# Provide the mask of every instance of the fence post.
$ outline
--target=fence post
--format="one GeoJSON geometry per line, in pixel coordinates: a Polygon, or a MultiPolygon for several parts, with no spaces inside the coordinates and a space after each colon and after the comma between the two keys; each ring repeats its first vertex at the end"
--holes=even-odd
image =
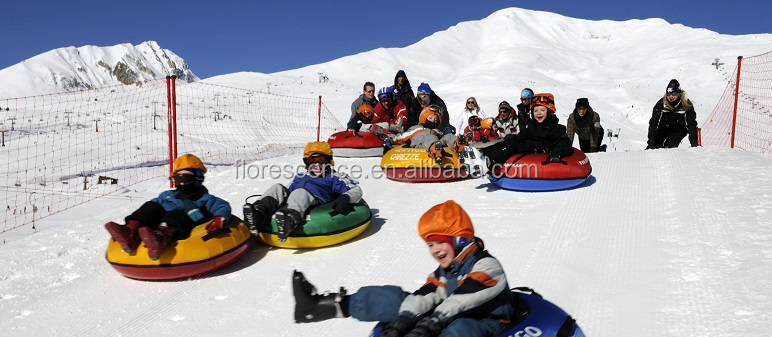
{"type": "Polygon", "coordinates": [[[317,135],[317,142],[321,141],[320,140],[320,132],[321,116],[321,112],[322,96],[320,95],[318,99],[318,116],[317,135]]]}
{"type": "Polygon", "coordinates": [[[735,139],[736,123],[738,106],[739,92],[740,83],[741,75],[741,67],[743,56],[738,56],[737,72],[735,90],[734,104],[733,113],[732,123],[731,136],[730,148],[734,149],[735,139]]]}
{"type": "MultiPolygon", "coordinates": [[[[173,153],[173,145],[172,134],[173,130],[172,125],[171,100],[171,91],[170,87],[171,81],[171,76],[166,76],[166,81],[167,103],[167,131],[168,135],[169,157],[169,174],[171,175],[173,171],[173,160],[174,162],[173,153]]],[[[173,183],[170,179],[170,188],[174,187],[173,183]]]]}
{"type": "Polygon", "coordinates": [[[171,98],[172,117],[173,133],[173,158],[177,158],[178,155],[177,144],[176,115],[176,75],[171,75],[171,87],[172,91],[171,98]]]}

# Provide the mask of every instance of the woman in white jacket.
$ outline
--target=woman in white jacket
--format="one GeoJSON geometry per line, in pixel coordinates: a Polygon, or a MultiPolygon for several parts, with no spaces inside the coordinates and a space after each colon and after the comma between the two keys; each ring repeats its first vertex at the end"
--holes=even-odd
{"type": "Polygon", "coordinates": [[[467,126],[469,117],[475,115],[482,119],[486,118],[484,113],[479,106],[475,98],[470,96],[466,101],[465,108],[457,120],[455,125],[456,129],[456,134],[460,135],[464,134],[464,130],[467,126]]]}

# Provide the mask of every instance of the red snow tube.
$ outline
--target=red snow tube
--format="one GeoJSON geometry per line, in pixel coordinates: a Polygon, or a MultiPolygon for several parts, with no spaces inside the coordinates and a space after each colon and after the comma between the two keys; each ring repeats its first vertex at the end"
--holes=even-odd
{"type": "Polygon", "coordinates": [[[548,191],[568,189],[578,186],[585,182],[593,171],[589,160],[583,152],[574,147],[574,153],[570,156],[562,158],[562,163],[544,163],[547,159],[548,154],[516,154],[511,157],[502,165],[496,165],[489,174],[489,178],[493,184],[506,189],[529,191],[548,191]]]}
{"type": "Polygon", "coordinates": [[[334,156],[339,157],[378,157],[383,155],[383,146],[384,142],[377,136],[369,132],[342,131],[333,134],[329,137],[328,142],[333,151],[334,156]]]}

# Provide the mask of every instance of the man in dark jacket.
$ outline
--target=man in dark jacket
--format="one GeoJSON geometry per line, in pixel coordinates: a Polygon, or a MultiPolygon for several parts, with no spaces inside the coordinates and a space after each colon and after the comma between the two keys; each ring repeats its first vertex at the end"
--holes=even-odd
{"type": "MultiPolygon", "coordinates": [[[[427,83],[421,83],[418,88],[418,93],[416,99],[414,99],[409,108],[407,124],[408,129],[413,126],[418,124],[421,113],[427,106],[436,105],[440,107],[442,111],[442,116],[441,125],[437,128],[445,133],[451,133],[444,129],[450,126],[449,121],[449,115],[445,103],[430,87],[427,83]]],[[[456,133],[454,129],[452,133],[456,133]]]]}
{"type": "Polygon", "coordinates": [[[516,106],[517,110],[517,117],[518,129],[521,131],[526,129],[528,125],[528,121],[530,120],[530,109],[531,101],[534,96],[533,90],[529,88],[524,88],[521,92],[520,99],[521,103],[516,106]]]}
{"type": "Polygon", "coordinates": [[[351,115],[349,120],[353,119],[357,114],[359,107],[364,104],[367,104],[374,108],[378,102],[375,96],[375,88],[374,83],[368,81],[364,84],[363,89],[363,93],[352,103],[351,108],[351,115]]]}
{"type": "Polygon", "coordinates": [[[567,122],[567,134],[572,144],[574,139],[575,134],[578,135],[580,148],[582,152],[587,153],[599,152],[600,151],[605,152],[607,146],[601,145],[604,130],[600,124],[600,116],[590,107],[588,98],[578,98],[575,107],[567,122]]]}
{"type": "Polygon", "coordinates": [[[665,96],[655,104],[649,124],[648,139],[648,144],[646,149],[671,148],[678,147],[683,139],[688,133],[690,143],[692,147],[698,146],[696,113],[692,104],[688,99],[685,91],[681,90],[679,82],[675,79],[672,79],[667,86],[665,96]]]}
{"type": "Polygon", "coordinates": [[[402,102],[404,106],[409,108],[415,98],[415,96],[409,81],[404,70],[399,70],[395,76],[393,88],[394,95],[394,99],[402,102]]]}
{"type": "Polygon", "coordinates": [[[566,127],[558,123],[559,121],[555,114],[554,98],[552,94],[542,93],[534,96],[531,105],[533,117],[528,123],[528,127],[519,133],[507,135],[502,141],[480,151],[491,160],[491,164],[504,164],[508,158],[517,153],[548,153],[548,162],[560,162],[562,157],[573,155],[573,149],[566,133],[566,127]]]}

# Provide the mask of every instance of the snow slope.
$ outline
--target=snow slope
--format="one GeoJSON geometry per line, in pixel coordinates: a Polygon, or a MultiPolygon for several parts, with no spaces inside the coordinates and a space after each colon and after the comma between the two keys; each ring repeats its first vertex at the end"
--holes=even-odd
{"type": "MultiPolygon", "coordinates": [[[[103,257],[108,237],[101,224],[122,217],[164,188],[162,179],[120,196],[98,200],[48,219],[38,232],[0,246],[0,331],[11,336],[70,335],[76,336],[137,335],[186,336],[190,335],[275,336],[365,336],[373,325],[346,318],[304,325],[293,324],[290,276],[293,269],[299,269],[321,290],[346,286],[351,292],[364,285],[394,284],[413,290],[436,265],[416,233],[416,221],[426,209],[445,200],[454,198],[468,211],[488,249],[503,263],[511,286],[530,285],[573,315],[589,336],[763,336],[772,322],[772,292],[766,284],[772,275],[772,223],[771,219],[772,161],[753,153],[699,148],[590,154],[595,182],[575,190],[547,193],[524,193],[493,189],[483,180],[414,185],[373,178],[360,179],[375,216],[368,231],[354,240],[331,248],[312,250],[271,249],[260,244],[234,265],[212,275],[176,282],[145,282],[128,279],[111,269],[103,257]]],[[[283,180],[234,180],[234,170],[213,170],[206,182],[213,194],[226,198],[237,210],[245,197],[283,180]]],[[[377,165],[378,159],[338,159],[337,164],[377,165]]],[[[264,162],[268,164],[299,164],[296,157],[283,157],[264,162]]]]}
{"type": "MultiPolygon", "coordinates": [[[[375,215],[369,229],[357,239],[334,247],[312,250],[273,249],[258,244],[237,264],[210,275],[174,282],[145,282],[128,279],[115,272],[103,258],[108,239],[103,223],[121,218],[169,186],[165,177],[132,186],[125,193],[102,198],[9,232],[0,248],[0,335],[17,336],[193,335],[274,336],[365,336],[373,324],[343,319],[300,325],[292,323],[291,270],[300,269],[321,290],[346,286],[351,292],[364,285],[393,284],[414,290],[436,266],[416,232],[417,218],[432,205],[454,198],[466,209],[489,250],[503,263],[511,286],[531,286],[574,316],[588,336],[766,336],[772,321],[772,292],[766,284],[772,276],[772,197],[772,161],[753,153],[707,148],[642,151],[648,114],[670,78],[677,77],[696,103],[700,123],[707,116],[725,85],[726,69],[709,65],[716,56],[727,62],[739,55],[754,55],[768,50],[772,37],[766,35],[728,36],[667,23],[658,19],[619,22],[578,20],[541,12],[507,9],[475,22],[465,22],[404,48],[377,50],[278,74],[234,73],[204,80],[211,83],[308,97],[323,95],[326,104],[341,121],[347,119],[349,106],[367,79],[387,86],[398,69],[406,69],[415,89],[421,81],[429,82],[448,104],[454,117],[467,96],[476,96],[486,111],[493,111],[500,100],[515,101],[522,86],[555,93],[563,122],[577,97],[588,97],[608,128],[622,128],[621,136],[610,143],[618,152],[588,155],[594,168],[592,183],[574,190],[545,193],[524,193],[494,189],[483,180],[414,185],[367,177],[359,179],[375,215]],[[319,71],[330,77],[330,82],[318,83],[319,71]]],[[[211,167],[206,183],[212,193],[229,201],[238,216],[244,198],[288,179],[237,179],[234,168],[211,167]]],[[[299,154],[262,161],[256,165],[301,165],[299,154]]],[[[337,159],[337,165],[378,166],[379,159],[337,159]]]]}

